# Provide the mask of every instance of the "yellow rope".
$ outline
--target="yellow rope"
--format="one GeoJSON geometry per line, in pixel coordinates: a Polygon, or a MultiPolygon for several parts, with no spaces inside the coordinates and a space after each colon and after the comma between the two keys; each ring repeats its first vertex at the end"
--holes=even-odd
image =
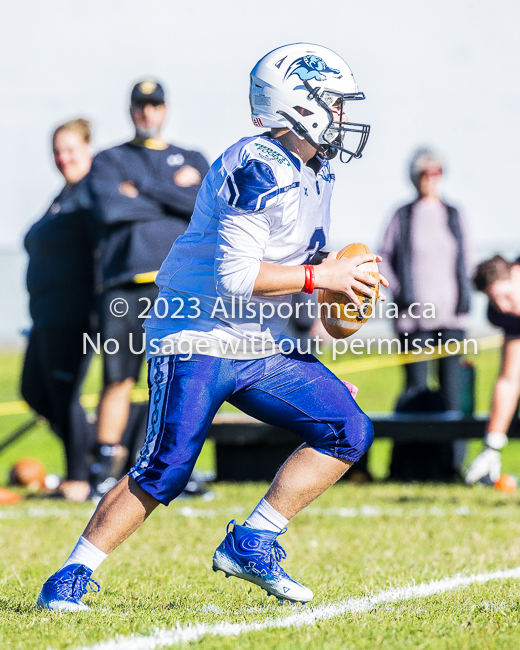
{"type": "MultiPolygon", "coordinates": [[[[17,401],[0,403],[0,417],[3,416],[25,414],[31,410],[25,401],[21,400],[17,401]]],[[[99,394],[89,394],[81,396],[80,400],[82,405],[87,408],[91,408],[96,407],[99,401],[99,394]]],[[[137,388],[132,391],[131,398],[133,402],[145,402],[148,398],[148,389],[137,388]]]]}
{"type": "MultiPolygon", "coordinates": [[[[442,351],[429,354],[423,352],[419,354],[412,354],[411,352],[400,354],[396,353],[384,356],[379,355],[375,357],[329,364],[329,368],[337,375],[342,374],[365,371],[387,367],[403,365],[442,358],[448,356],[457,356],[463,354],[463,348],[455,354],[456,344],[450,344],[447,351],[444,345],[442,351]]],[[[488,336],[477,340],[477,351],[482,351],[501,347],[503,340],[501,335],[488,336]]]]}

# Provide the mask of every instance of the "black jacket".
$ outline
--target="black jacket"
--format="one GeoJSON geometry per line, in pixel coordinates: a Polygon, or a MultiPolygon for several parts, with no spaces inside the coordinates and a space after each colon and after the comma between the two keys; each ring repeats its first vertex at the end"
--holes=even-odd
{"type": "Polygon", "coordinates": [[[184,187],[177,186],[173,176],[186,164],[197,169],[203,179],[210,167],[200,152],[184,150],[169,144],[164,150],[129,142],[101,152],[95,156],[90,176],[90,187],[97,217],[101,226],[101,237],[99,242],[101,291],[132,281],[137,274],[157,271],[166,257],[175,239],[185,231],[193,211],[200,184],[184,187]],[[120,190],[123,182],[131,182],[138,191],[137,196],[129,197],[120,190]]]}
{"type": "Polygon", "coordinates": [[[54,200],[45,215],[30,228],[24,239],[24,246],[29,256],[29,260],[26,279],[29,296],[29,308],[35,327],[78,324],[87,324],[93,305],[94,285],[93,254],[96,236],[87,176],[74,185],[67,185],[54,200]]]}

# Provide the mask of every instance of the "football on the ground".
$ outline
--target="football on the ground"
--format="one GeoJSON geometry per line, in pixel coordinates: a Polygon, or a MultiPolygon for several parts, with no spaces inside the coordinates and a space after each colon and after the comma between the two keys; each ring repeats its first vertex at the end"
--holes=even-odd
{"type": "Polygon", "coordinates": [[[47,472],[45,466],[39,460],[32,458],[23,458],[14,463],[9,474],[9,481],[10,485],[15,485],[25,487],[31,491],[36,492],[42,489],[45,485],[45,479],[47,472]]]}
{"type": "MultiPolygon", "coordinates": [[[[321,320],[326,330],[333,338],[342,339],[355,334],[371,315],[375,307],[379,293],[379,274],[377,262],[365,262],[357,268],[373,276],[377,283],[374,287],[374,296],[371,298],[354,290],[361,303],[360,310],[351,302],[350,298],[343,293],[320,289],[318,295],[318,302],[320,306],[321,320]]],[[[355,243],[347,246],[338,253],[337,259],[344,257],[351,258],[359,255],[372,254],[370,250],[365,244],[355,243]]]]}

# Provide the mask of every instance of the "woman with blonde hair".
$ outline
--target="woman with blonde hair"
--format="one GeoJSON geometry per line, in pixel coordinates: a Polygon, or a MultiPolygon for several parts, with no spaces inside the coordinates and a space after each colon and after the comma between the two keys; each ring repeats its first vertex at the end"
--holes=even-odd
{"type": "Polygon", "coordinates": [[[23,367],[21,387],[22,396],[35,411],[47,419],[51,428],[63,440],[67,466],[66,478],[59,487],[59,493],[66,498],[76,501],[83,501],[89,496],[90,488],[88,481],[88,456],[94,442],[94,429],[88,422],[79,401],[81,384],[86,372],[88,360],[83,353],[83,334],[90,332],[94,293],[93,253],[95,242],[94,222],[87,182],[92,160],[91,131],[90,123],[81,117],[59,125],[53,133],[52,142],[54,161],[66,183],[41,219],[34,224],[25,236],[24,245],[29,256],[27,275],[30,314],[33,321],[23,367]]]}

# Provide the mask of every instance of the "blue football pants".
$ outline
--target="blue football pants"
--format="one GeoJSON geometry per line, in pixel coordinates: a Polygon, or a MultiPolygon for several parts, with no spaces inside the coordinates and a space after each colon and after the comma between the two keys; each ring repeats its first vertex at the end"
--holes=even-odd
{"type": "Polygon", "coordinates": [[[343,383],[313,355],[294,352],[288,355],[278,354],[263,359],[235,360],[195,354],[188,360],[179,360],[179,355],[155,357],[150,360],[148,381],[150,390],[147,435],[138,460],[129,473],[144,490],[166,506],[182,492],[189,479],[213,419],[220,406],[226,401],[259,420],[295,433],[311,447],[324,454],[349,461],[357,461],[369,448],[373,440],[373,426],[370,420],[360,409],[343,383]]]}

